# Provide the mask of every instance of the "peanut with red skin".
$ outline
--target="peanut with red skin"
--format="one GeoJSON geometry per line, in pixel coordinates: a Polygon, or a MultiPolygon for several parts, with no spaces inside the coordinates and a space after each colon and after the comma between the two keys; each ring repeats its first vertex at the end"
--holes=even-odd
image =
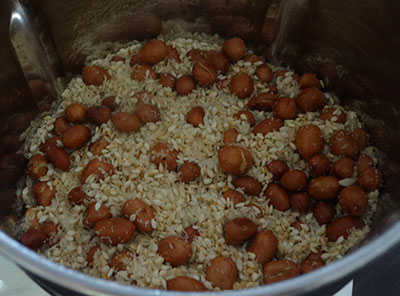
{"type": "Polygon", "coordinates": [[[180,266],[188,262],[192,254],[192,250],[191,245],[182,238],[177,236],[168,236],[159,241],[158,246],[158,253],[168,262],[173,266],[180,266]]]}
{"type": "Polygon", "coordinates": [[[243,40],[239,38],[232,38],[225,41],[222,46],[222,50],[224,54],[228,57],[231,62],[235,62],[243,58],[246,52],[247,51],[246,46],[243,40]]]}
{"type": "Polygon", "coordinates": [[[222,290],[232,289],[235,282],[236,282],[238,275],[238,270],[236,265],[234,261],[227,257],[222,256],[214,258],[211,262],[209,266],[205,269],[205,274],[207,281],[211,282],[214,287],[218,287],[222,290]]]}
{"type": "Polygon", "coordinates": [[[246,173],[250,168],[253,164],[254,160],[250,152],[244,148],[230,144],[222,146],[218,153],[218,161],[220,166],[226,173],[234,175],[241,175],[246,173]]]}

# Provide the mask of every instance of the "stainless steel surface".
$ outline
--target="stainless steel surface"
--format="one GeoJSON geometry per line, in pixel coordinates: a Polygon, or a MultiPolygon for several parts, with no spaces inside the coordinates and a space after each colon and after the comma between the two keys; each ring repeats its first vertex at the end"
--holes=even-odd
{"type": "Polygon", "coordinates": [[[57,98],[57,92],[61,92],[62,86],[57,80],[57,74],[53,65],[59,62],[54,49],[44,27],[40,28],[38,22],[34,23],[34,19],[28,15],[27,10],[17,1],[13,2],[10,20],[10,40],[17,58],[26,80],[38,105],[48,104],[52,101],[57,98]]]}
{"type": "MultiPolygon", "coordinates": [[[[305,71],[317,72],[329,89],[339,94],[346,106],[362,113],[371,142],[380,149],[385,183],[381,200],[382,208],[377,215],[371,232],[362,246],[341,260],[310,274],[281,283],[243,291],[229,291],[218,294],[233,295],[292,295],[311,290],[340,278],[362,266],[400,241],[399,203],[400,155],[397,150],[400,144],[400,90],[399,85],[400,53],[400,2],[392,0],[373,1],[287,0],[254,1],[248,0],[194,0],[190,1],[168,0],[141,1],[123,0],[114,1],[66,0],[23,1],[28,9],[33,25],[45,23],[55,48],[54,55],[47,48],[47,58],[55,71],[46,72],[36,71],[45,85],[64,69],[78,74],[85,58],[101,57],[109,49],[110,41],[148,38],[168,29],[162,25],[167,20],[180,17],[193,22],[188,30],[218,33],[227,36],[241,36],[258,54],[266,54],[271,61],[293,67],[301,73],[305,71]],[[201,16],[206,24],[200,24],[195,20],[201,16]],[[57,55],[62,66],[57,66],[57,55]]],[[[0,72],[0,155],[15,155],[12,162],[3,167],[4,157],[0,159],[0,174],[3,170],[6,176],[0,175],[0,199],[7,210],[0,211],[1,216],[8,214],[13,198],[12,189],[21,173],[22,161],[15,156],[20,144],[16,139],[32,118],[47,106],[39,104],[48,95],[42,83],[38,90],[27,83],[23,63],[17,59],[8,32],[14,1],[1,1],[0,6],[0,62],[3,66],[0,72]],[[9,174],[13,177],[3,181],[9,174]]],[[[90,277],[48,261],[23,247],[5,234],[0,232],[0,250],[28,270],[69,288],[95,295],[155,295],[172,294],[167,292],[134,288],[90,277]]]]}

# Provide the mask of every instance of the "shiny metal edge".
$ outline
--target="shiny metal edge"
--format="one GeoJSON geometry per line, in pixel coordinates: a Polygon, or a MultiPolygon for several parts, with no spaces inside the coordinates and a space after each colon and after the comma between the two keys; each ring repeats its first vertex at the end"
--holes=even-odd
{"type": "MultiPolygon", "coordinates": [[[[140,296],[185,295],[199,295],[199,293],[180,293],[161,290],[154,290],[129,286],[93,277],[68,268],[53,262],[41,256],[25,247],[4,233],[0,231],[0,251],[9,258],[29,271],[33,272],[43,278],[67,288],[91,295],[102,296],[108,295],[129,296],[135,295],[140,296]]],[[[325,267],[311,273],[289,280],[271,285],[248,289],[246,291],[246,295],[257,296],[265,295],[276,296],[295,295],[299,293],[307,292],[340,279],[352,272],[364,266],[372,260],[377,258],[393,246],[400,241],[400,220],[393,225],[384,233],[356,251],[333,263],[329,264],[325,267]]],[[[243,296],[243,290],[216,292],[205,292],[200,295],[218,295],[243,296]]]]}
{"type": "Polygon", "coordinates": [[[23,5],[19,1],[14,0],[9,23],[9,35],[12,46],[22,71],[35,99],[39,102],[40,100],[44,99],[42,94],[37,94],[35,87],[35,81],[42,81],[45,85],[47,82],[46,95],[53,100],[59,97],[64,87],[61,80],[56,78],[55,67],[59,62],[55,51],[54,46],[51,42],[45,29],[38,27],[38,21],[33,19],[23,5]]]}

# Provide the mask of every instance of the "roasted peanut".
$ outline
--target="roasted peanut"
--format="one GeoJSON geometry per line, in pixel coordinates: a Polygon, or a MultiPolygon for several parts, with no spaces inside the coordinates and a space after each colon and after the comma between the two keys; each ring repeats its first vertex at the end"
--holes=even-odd
{"type": "Polygon", "coordinates": [[[243,40],[239,38],[232,38],[225,41],[222,46],[222,50],[224,54],[228,57],[231,62],[235,62],[241,59],[245,54],[247,50],[246,51],[246,46],[243,40]]]}
{"type": "Polygon", "coordinates": [[[164,87],[171,87],[169,88],[174,89],[176,84],[176,80],[175,77],[170,74],[160,74],[159,77],[160,84],[164,87]]]}
{"type": "Polygon", "coordinates": [[[115,111],[118,107],[118,106],[115,100],[115,96],[108,96],[102,100],[102,105],[108,108],[112,111],[115,111]]]}
{"type": "Polygon", "coordinates": [[[327,120],[335,122],[344,124],[346,120],[347,115],[346,114],[343,110],[329,107],[331,108],[325,108],[321,113],[319,118],[322,120],[327,120]]]}
{"type": "Polygon", "coordinates": [[[228,199],[232,201],[234,205],[244,202],[244,200],[243,195],[239,192],[235,190],[231,189],[229,189],[223,193],[223,196],[227,201],[228,199]]]}
{"type": "Polygon", "coordinates": [[[148,123],[153,122],[153,123],[157,122],[161,120],[160,115],[160,113],[157,107],[149,104],[145,104],[141,103],[136,105],[136,107],[135,112],[140,119],[142,123],[148,123]]]}
{"type": "Polygon", "coordinates": [[[200,234],[197,230],[192,227],[194,226],[188,226],[184,228],[183,237],[185,239],[190,243],[192,243],[195,238],[200,236],[200,234]]]}
{"type": "Polygon", "coordinates": [[[196,82],[203,86],[208,86],[216,82],[217,75],[216,71],[212,64],[207,60],[203,59],[198,60],[200,61],[195,62],[192,72],[193,78],[194,78],[196,82]]]}
{"type": "Polygon", "coordinates": [[[265,93],[260,93],[257,95],[251,98],[247,104],[247,105],[250,110],[267,111],[271,111],[273,108],[274,104],[277,99],[276,95],[272,93],[268,93],[264,92],[265,93]]]}
{"type": "Polygon", "coordinates": [[[90,204],[87,209],[84,215],[83,219],[83,223],[86,227],[91,228],[93,228],[97,222],[103,219],[111,218],[112,217],[111,213],[107,207],[103,204],[95,201],[90,204]]]}
{"type": "Polygon", "coordinates": [[[367,201],[366,194],[362,188],[358,186],[353,185],[343,188],[339,193],[339,201],[343,209],[349,214],[353,216],[358,216],[362,215],[365,211],[367,206],[367,201]]]}
{"type": "Polygon", "coordinates": [[[332,176],[323,176],[311,180],[308,186],[308,192],[310,195],[312,197],[319,200],[326,200],[335,198],[338,194],[340,189],[339,181],[336,177],[332,176]]]}
{"type": "Polygon", "coordinates": [[[94,229],[95,233],[102,242],[107,243],[114,245],[122,244],[128,242],[133,236],[135,232],[136,228],[134,224],[127,219],[123,218],[115,217],[117,218],[113,218],[103,219],[97,222],[94,229]]]}
{"type": "Polygon", "coordinates": [[[273,94],[277,94],[278,93],[278,89],[276,85],[277,84],[271,84],[269,85],[268,86],[268,92],[273,94]]]}
{"type": "Polygon", "coordinates": [[[111,120],[117,130],[121,132],[133,132],[137,131],[140,127],[141,125],[141,121],[139,117],[135,114],[130,113],[126,112],[117,112],[112,115],[112,116],[111,120]]]}
{"type": "Polygon", "coordinates": [[[292,170],[290,170],[285,173],[280,179],[280,184],[286,189],[290,191],[301,191],[306,189],[307,183],[307,177],[306,175],[303,171],[296,169],[292,170]]]}
{"type": "Polygon", "coordinates": [[[204,58],[204,52],[198,49],[192,49],[187,53],[187,57],[188,57],[190,61],[195,62],[196,62],[201,59],[204,58]]]}
{"type": "Polygon", "coordinates": [[[312,87],[304,90],[295,98],[296,104],[299,109],[304,112],[314,112],[319,110],[323,108],[326,102],[325,95],[318,89],[314,87],[312,87]]]}
{"type": "Polygon", "coordinates": [[[344,156],[352,159],[355,158],[358,153],[359,150],[358,145],[356,141],[353,137],[351,133],[345,130],[341,130],[336,132],[331,136],[330,141],[330,147],[331,153],[332,153],[338,156],[344,156]]]}
{"type": "Polygon", "coordinates": [[[239,177],[233,181],[233,185],[237,188],[241,188],[244,192],[246,194],[252,196],[257,196],[261,193],[262,187],[262,185],[255,178],[248,176],[241,176],[239,177]]]}
{"type": "Polygon", "coordinates": [[[208,51],[204,53],[205,58],[209,61],[212,66],[213,66],[217,73],[226,74],[229,68],[229,61],[227,57],[222,53],[217,51],[208,51]]]}
{"type": "Polygon", "coordinates": [[[250,152],[244,148],[237,146],[233,144],[229,144],[223,146],[218,153],[218,161],[220,166],[226,173],[234,175],[241,175],[246,173],[250,168],[253,164],[253,158],[250,152]]]}
{"type": "Polygon", "coordinates": [[[239,134],[239,133],[235,128],[228,130],[224,133],[223,138],[223,143],[226,144],[230,144],[235,143],[237,142],[237,138],[239,134]]]}
{"type": "Polygon", "coordinates": [[[260,81],[266,83],[272,80],[273,76],[273,74],[271,69],[267,64],[263,64],[258,66],[255,72],[260,81]]]}
{"type": "Polygon", "coordinates": [[[232,116],[237,119],[246,120],[252,127],[255,123],[255,119],[253,114],[249,111],[239,111],[232,116]]]}
{"type": "Polygon", "coordinates": [[[251,55],[247,55],[243,60],[245,61],[243,62],[248,62],[253,64],[259,62],[265,63],[265,61],[262,57],[252,54],[251,55]]]}
{"type": "Polygon", "coordinates": [[[239,73],[234,75],[231,79],[230,85],[230,89],[231,93],[235,95],[240,99],[244,99],[250,96],[252,93],[254,89],[254,84],[252,78],[248,75],[244,73],[239,73]]]}
{"type": "Polygon", "coordinates": [[[199,177],[201,173],[201,169],[200,168],[196,163],[187,161],[179,168],[179,173],[180,179],[184,182],[189,182],[194,180],[198,177],[199,177]]]}
{"type": "Polygon", "coordinates": [[[28,175],[35,179],[38,179],[46,174],[48,170],[47,165],[47,161],[45,157],[43,155],[39,154],[35,154],[28,160],[27,171],[28,175]]]}
{"type": "Polygon", "coordinates": [[[136,65],[140,64],[141,62],[141,60],[140,60],[138,55],[136,54],[137,55],[132,55],[130,59],[130,66],[133,67],[136,65]]]}
{"type": "Polygon", "coordinates": [[[310,174],[314,177],[318,177],[323,175],[328,171],[330,166],[330,162],[328,158],[325,156],[321,154],[317,154],[312,157],[309,160],[308,166],[310,174]]]}
{"type": "Polygon", "coordinates": [[[295,263],[289,260],[278,260],[272,261],[264,265],[263,273],[264,279],[264,284],[270,284],[281,281],[289,279],[297,276],[301,274],[301,271],[295,263]]]}
{"type": "Polygon", "coordinates": [[[174,278],[167,281],[167,290],[173,291],[198,292],[206,291],[206,289],[204,285],[200,281],[184,276],[179,276],[174,278]]]}
{"type": "Polygon", "coordinates": [[[274,116],[277,118],[284,120],[289,119],[294,119],[296,116],[296,104],[294,100],[288,97],[281,97],[274,102],[273,111],[274,116]]]}
{"type": "Polygon", "coordinates": [[[67,171],[69,169],[70,165],[70,159],[68,153],[63,149],[54,145],[49,146],[49,147],[46,152],[46,156],[50,163],[51,162],[54,166],[54,167],[63,171],[67,171]]]}
{"type": "Polygon", "coordinates": [[[168,52],[168,50],[166,44],[161,40],[156,39],[152,39],[147,42],[143,45],[139,51],[138,56],[141,61],[148,64],[155,64],[161,61],[167,56],[168,52]]]}
{"type": "Polygon", "coordinates": [[[59,237],[57,236],[58,232],[58,226],[52,222],[48,221],[46,222],[44,222],[41,226],[41,230],[46,234],[46,238],[47,237],[45,242],[50,246],[53,246],[59,242],[59,237]]]}
{"type": "Polygon", "coordinates": [[[278,180],[288,171],[289,171],[289,167],[281,160],[273,160],[267,164],[267,168],[269,172],[273,175],[273,180],[277,181],[278,180]]]}
{"type": "Polygon", "coordinates": [[[157,79],[157,74],[153,68],[153,67],[147,64],[140,64],[136,66],[135,66],[131,74],[131,78],[140,82],[147,78],[146,77],[154,79],[157,79]]]}
{"type": "Polygon", "coordinates": [[[112,110],[107,107],[101,106],[90,106],[87,111],[88,119],[90,122],[96,125],[100,125],[107,122],[111,117],[111,111],[112,110]]]}
{"type": "Polygon", "coordinates": [[[152,147],[152,151],[150,157],[150,161],[155,164],[158,169],[159,165],[161,165],[165,168],[170,171],[175,171],[177,167],[177,162],[178,152],[175,150],[170,149],[167,144],[163,143],[157,143],[152,147]]]}
{"type": "Polygon", "coordinates": [[[362,129],[360,128],[356,128],[352,133],[352,135],[356,142],[359,151],[363,150],[367,145],[367,143],[368,141],[366,132],[362,129]]]}
{"type": "Polygon", "coordinates": [[[317,252],[316,253],[312,253],[312,252],[307,256],[305,260],[320,261],[322,261],[321,255],[322,257],[323,251],[321,249],[317,249],[317,252]]]}
{"type": "Polygon", "coordinates": [[[38,204],[45,207],[50,205],[52,201],[55,197],[56,192],[56,188],[55,187],[51,188],[44,182],[38,182],[34,184],[32,188],[32,192],[38,204]]]}
{"type": "Polygon", "coordinates": [[[311,125],[306,125],[299,128],[296,134],[295,142],[299,152],[304,158],[309,159],[313,156],[322,152],[324,146],[324,142],[320,128],[316,125],[310,124],[311,125]]]}
{"type": "Polygon", "coordinates": [[[337,177],[341,179],[348,178],[349,178],[353,175],[354,169],[354,163],[351,159],[347,158],[343,158],[333,163],[333,164],[330,171],[330,174],[337,177]]]}
{"type": "Polygon", "coordinates": [[[99,66],[85,66],[82,70],[82,79],[85,84],[88,85],[100,86],[104,81],[110,79],[110,76],[108,72],[103,68],[99,66]]]}
{"type": "Polygon", "coordinates": [[[177,236],[169,236],[160,240],[158,244],[158,253],[168,262],[173,266],[180,266],[188,262],[192,254],[192,248],[190,244],[182,238],[177,236]]]}
{"type": "Polygon", "coordinates": [[[58,144],[58,142],[62,142],[62,138],[60,136],[56,136],[48,139],[43,143],[39,146],[39,150],[44,153],[48,153],[47,152],[51,145],[52,146],[57,146],[58,144]]]}
{"type": "Polygon", "coordinates": [[[119,271],[126,270],[128,262],[133,259],[133,254],[127,250],[123,250],[123,251],[117,253],[113,256],[109,265],[112,268],[116,271],[119,271]]]}
{"type": "Polygon", "coordinates": [[[321,258],[322,252],[320,251],[316,253],[312,253],[301,263],[300,267],[302,271],[303,274],[306,274],[319,268],[324,266],[325,265],[321,258]]]}
{"type": "Polygon", "coordinates": [[[194,107],[187,113],[186,117],[186,121],[191,124],[195,127],[199,127],[200,124],[204,124],[204,120],[205,112],[202,106],[197,106],[195,107],[194,107]]]}
{"type": "Polygon", "coordinates": [[[309,210],[310,206],[310,198],[308,194],[304,192],[298,192],[300,193],[295,193],[290,196],[290,203],[293,210],[300,213],[305,213],[309,210]]]}
{"type": "Polygon", "coordinates": [[[69,124],[67,123],[63,117],[58,117],[55,121],[54,126],[53,133],[57,135],[61,135],[69,128],[69,124]]]}
{"type": "Polygon", "coordinates": [[[89,140],[90,138],[90,132],[89,128],[83,125],[76,125],[71,127],[63,134],[62,139],[63,143],[66,148],[74,149],[83,147],[89,140]]]}
{"type": "Polygon", "coordinates": [[[268,118],[263,120],[254,127],[253,132],[255,134],[261,134],[264,136],[273,131],[278,130],[283,126],[283,123],[281,119],[275,118],[268,118]]]}
{"type": "Polygon", "coordinates": [[[90,149],[93,155],[98,156],[98,155],[102,155],[102,151],[105,150],[110,143],[103,137],[102,136],[99,140],[91,144],[90,149]]]}
{"type": "Polygon", "coordinates": [[[336,210],[334,206],[331,202],[327,201],[319,201],[315,206],[313,213],[316,220],[321,224],[326,224],[331,222],[334,218],[336,214],[336,210]]]}
{"type": "Polygon", "coordinates": [[[277,184],[270,183],[272,184],[269,184],[265,191],[264,195],[266,199],[268,199],[270,204],[276,209],[280,211],[285,211],[289,209],[290,207],[290,200],[288,195],[284,188],[277,184]]]}
{"type": "Polygon", "coordinates": [[[225,239],[227,243],[234,245],[239,245],[243,243],[247,240],[254,236],[257,232],[257,225],[251,220],[247,218],[243,217],[241,218],[237,218],[229,221],[225,226],[225,239]]]}
{"type": "Polygon", "coordinates": [[[176,85],[176,90],[179,94],[186,95],[192,92],[195,86],[195,83],[190,75],[183,75],[177,80],[176,85]]]}
{"type": "Polygon", "coordinates": [[[126,59],[120,56],[113,56],[111,60],[113,62],[124,62],[125,60],[126,59]]]}
{"type": "Polygon", "coordinates": [[[96,252],[99,250],[100,250],[100,245],[96,244],[97,245],[92,246],[88,251],[87,255],[86,260],[88,266],[92,266],[93,264],[94,257],[96,252]]]}
{"type": "Polygon", "coordinates": [[[326,229],[326,235],[329,241],[335,242],[341,235],[345,240],[348,237],[352,229],[360,229],[364,227],[364,222],[360,219],[358,217],[348,216],[344,216],[335,220],[328,225],[326,229]]]}
{"type": "Polygon", "coordinates": [[[181,60],[178,52],[176,48],[175,49],[172,45],[168,45],[167,48],[167,59],[173,61],[175,61],[177,63],[181,63],[181,60]]]}
{"type": "Polygon", "coordinates": [[[114,173],[114,169],[112,165],[106,162],[100,160],[96,158],[93,158],[87,165],[83,170],[81,174],[81,178],[80,179],[82,184],[84,184],[87,178],[92,174],[96,176],[97,180],[103,180],[106,176],[111,175],[114,173]]]}
{"type": "Polygon", "coordinates": [[[77,103],[73,103],[66,107],[66,108],[64,112],[64,117],[68,122],[72,122],[74,123],[83,121],[85,119],[86,115],[87,112],[86,107],[81,104],[77,103]]]}
{"type": "Polygon", "coordinates": [[[250,203],[246,205],[245,204],[246,209],[245,213],[250,214],[248,215],[254,216],[258,219],[264,218],[263,211],[260,207],[255,204],[251,203],[250,203]]]}
{"type": "Polygon", "coordinates": [[[256,259],[259,264],[264,264],[268,262],[274,258],[277,251],[278,241],[276,237],[271,230],[265,230],[257,233],[248,250],[248,252],[252,252],[256,255],[256,259]]]}
{"type": "Polygon", "coordinates": [[[21,243],[27,247],[33,250],[37,250],[41,248],[44,245],[47,238],[46,234],[43,231],[36,229],[31,228],[25,232],[22,236],[21,239],[21,243]]]}
{"type": "Polygon", "coordinates": [[[232,289],[234,284],[237,279],[238,275],[238,270],[236,265],[234,261],[227,257],[221,256],[215,258],[211,261],[209,266],[205,269],[205,274],[207,281],[211,282],[212,285],[221,289],[221,290],[225,290],[232,289]]]}
{"type": "Polygon", "coordinates": [[[292,223],[291,223],[290,227],[294,228],[300,231],[302,230],[301,224],[302,225],[303,223],[298,219],[297,219],[292,223]]]}
{"type": "Polygon", "coordinates": [[[363,171],[358,177],[358,183],[362,188],[368,192],[370,192],[375,190],[379,188],[382,178],[382,174],[378,169],[371,167],[363,171]]]}
{"type": "Polygon", "coordinates": [[[320,88],[320,83],[317,77],[313,74],[309,73],[306,73],[300,76],[299,83],[302,89],[304,89],[312,87],[320,88]]]}
{"type": "Polygon", "coordinates": [[[83,190],[81,186],[73,188],[68,194],[67,197],[68,202],[72,205],[81,205],[87,197],[86,193],[83,190]]]}
{"type": "Polygon", "coordinates": [[[144,202],[138,199],[132,199],[134,200],[129,200],[124,203],[121,210],[121,213],[128,218],[132,215],[136,215],[135,224],[138,230],[142,232],[150,233],[154,230],[150,221],[155,218],[154,212],[151,206],[144,202]]]}
{"type": "Polygon", "coordinates": [[[369,168],[372,167],[374,167],[374,163],[371,157],[365,154],[364,154],[360,156],[358,161],[357,170],[359,175],[369,168]]]}

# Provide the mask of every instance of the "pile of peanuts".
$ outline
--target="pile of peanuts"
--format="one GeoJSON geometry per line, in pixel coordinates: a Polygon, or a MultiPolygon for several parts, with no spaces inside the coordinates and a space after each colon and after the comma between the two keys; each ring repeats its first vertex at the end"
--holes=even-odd
{"type": "MultiPolygon", "coordinates": [[[[264,136],[281,128],[286,120],[294,120],[299,113],[320,112],[319,119],[345,123],[347,114],[341,109],[325,108],[326,100],[319,80],[315,75],[308,73],[296,78],[302,90],[296,98],[278,97],[276,86],[272,83],[273,78],[286,74],[284,70],[274,72],[262,57],[248,53],[245,43],[239,37],[224,41],[221,51],[190,50],[187,55],[193,63],[192,73],[176,78],[171,74],[158,74],[152,66],[165,60],[181,63],[179,54],[175,48],[158,39],[148,40],[129,61],[132,68],[131,79],[141,81],[156,78],[163,87],[168,87],[183,96],[189,94],[197,87],[206,87],[216,84],[220,90],[228,89],[239,100],[247,100],[247,109],[236,113],[234,117],[248,122],[252,128],[252,133],[264,136]],[[269,84],[269,91],[253,95],[254,81],[250,75],[243,73],[235,74],[230,80],[217,78],[229,72],[230,64],[242,60],[252,63],[260,62],[255,74],[262,83],[269,84]],[[273,116],[256,123],[252,110],[268,112],[273,111],[273,116]]],[[[357,128],[352,131],[340,130],[326,144],[318,125],[302,125],[296,132],[295,143],[302,158],[308,162],[308,173],[298,169],[291,169],[283,160],[273,160],[266,165],[274,180],[266,188],[262,195],[278,211],[294,211],[305,214],[311,210],[319,224],[327,224],[326,235],[329,241],[335,242],[341,237],[346,240],[352,230],[365,227],[361,217],[367,209],[367,193],[379,188],[382,176],[370,156],[361,153],[367,145],[367,135],[363,129],[357,128]],[[341,158],[333,163],[323,153],[325,145],[329,146],[329,153],[341,158]],[[337,218],[335,206],[337,199],[346,215],[337,218]],[[351,180],[354,170],[358,170],[358,180],[351,180]]],[[[56,188],[38,180],[47,174],[49,164],[58,170],[68,171],[71,166],[69,153],[90,144],[91,132],[88,123],[99,126],[111,120],[116,132],[125,133],[134,133],[147,123],[153,123],[163,120],[160,111],[156,106],[144,102],[149,94],[143,92],[136,95],[138,101],[134,112],[117,111],[118,105],[114,96],[105,97],[100,105],[87,107],[77,102],[66,107],[64,114],[56,119],[52,135],[40,147],[40,152],[30,157],[27,167],[27,174],[36,181],[32,188],[32,192],[38,206],[48,207],[56,195],[56,188]]],[[[256,260],[263,268],[264,283],[269,284],[310,272],[326,264],[321,258],[322,252],[312,253],[299,265],[287,259],[277,260],[278,239],[272,230],[259,229],[253,221],[245,216],[228,221],[224,227],[225,243],[238,247],[250,241],[247,251],[255,254],[256,260]]],[[[137,231],[150,235],[154,230],[152,222],[157,214],[151,206],[136,197],[123,203],[120,216],[114,218],[106,205],[96,202],[89,203],[82,219],[83,224],[103,243],[113,246],[130,242],[137,231]]],[[[239,132],[235,129],[228,129],[223,135],[218,153],[219,168],[228,175],[235,176],[232,189],[221,192],[222,197],[237,205],[244,202],[244,195],[259,196],[262,192],[263,184],[247,174],[254,162],[252,152],[236,142],[239,132]]],[[[105,138],[101,138],[88,147],[94,157],[81,172],[80,181],[82,185],[71,190],[66,198],[71,206],[85,204],[87,196],[82,186],[89,180],[102,180],[116,172],[113,165],[98,158],[110,143],[105,138]]],[[[150,160],[157,168],[161,166],[170,171],[177,171],[180,183],[196,182],[201,173],[201,167],[194,162],[187,161],[178,167],[178,152],[166,143],[158,142],[151,149],[150,160]]],[[[158,253],[173,267],[189,263],[193,252],[191,244],[200,234],[194,227],[187,226],[182,236],[168,236],[158,241],[158,253]]],[[[28,208],[24,218],[30,220],[30,228],[24,232],[20,240],[27,247],[37,250],[45,246],[53,246],[59,241],[58,226],[51,222],[39,223],[34,208],[28,208]]],[[[212,260],[204,271],[206,280],[216,289],[232,289],[238,278],[238,269],[232,258],[220,256],[212,260]]],[[[207,291],[202,282],[187,275],[176,277],[167,281],[167,290],[194,291],[207,291]]],[[[101,86],[111,75],[102,67],[93,65],[84,67],[82,71],[82,81],[89,86],[101,86]]],[[[122,250],[114,255],[108,265],[117,271],[125,270],[127,261],[134,255],[129,250],[122,250]]],[[[204,124],[205,110],[199,105],[187,111],[186,121],[195,128],[204,124]]],[[[87,265],[91,266],[100,245],[96,245],[90,248],[86,259],[87,265]]],[[[112,58],[115,63],[125,59],[117,55],[112,58]]],[[[299,228],[301,223],[297,221],[292,227],[299,228]]]]}

